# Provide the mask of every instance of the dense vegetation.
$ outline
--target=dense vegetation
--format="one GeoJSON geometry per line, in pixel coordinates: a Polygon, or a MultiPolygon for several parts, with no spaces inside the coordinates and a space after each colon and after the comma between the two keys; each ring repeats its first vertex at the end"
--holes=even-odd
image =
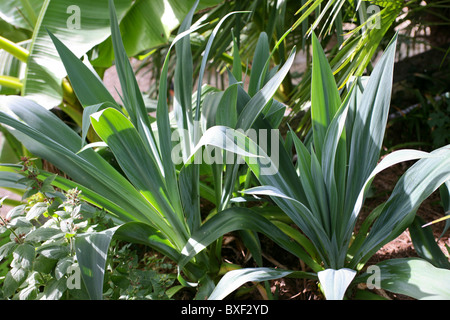
{"type": "Polygon", "coordinates": [[[2,137],[0,156],[0,187],[18,195],[18,200],[0,196],[0,204],[9,207],[0,224],[0,298],[7,299],[281,299],[301,296],[310,299],[381,299],[402,296],[417,299],[450,299],[450,265],[448,253],[437,244],[448,238],[450,199],[450,112],[448,47],[449,1],[356,1],[334,0],[170,1],[128,0],[76,1],[26,0],[0,4],[0,126],[2,137]],[[374,254],[407,230],[414,244],[415,256],[373,261],[374,254]],[[385,197],[377,195],[374,178],[400,164],[406,166],[385,197]],[[432,196],[441,219],[427,221],[416,212],[432,196]],[[294,284],[287,298],[279,288],[280,278],[294,284]],[[118,87],[106,85],[116,78],[118,87]]]}

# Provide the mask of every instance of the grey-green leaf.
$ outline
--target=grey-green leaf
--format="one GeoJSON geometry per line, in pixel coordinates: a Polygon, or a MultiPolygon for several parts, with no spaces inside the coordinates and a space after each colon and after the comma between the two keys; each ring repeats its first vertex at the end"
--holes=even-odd
{"type": "Polygon", "coordinates": [[[225,274],[219,282],[214,290],[208,298],[208,300],[220,300],[224,298],[239,287],[247,282],[254,281],[260,282],[263,281],[276,279],[284,277],[292,273],[292,271],[274,269],[270,268],[245,268],[231,271],[225,274]]]}

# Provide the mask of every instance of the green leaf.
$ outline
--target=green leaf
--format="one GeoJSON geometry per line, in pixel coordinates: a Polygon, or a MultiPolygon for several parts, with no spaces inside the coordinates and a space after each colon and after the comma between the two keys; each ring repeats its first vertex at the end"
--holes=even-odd
{"type": "Polygon", "coordinates": [[[14,264],[15,266],[19,266],[23,269],[27,271],[31,270],[36,255],[35,251],[35,247],[33,245],[26,243],[22,244],[21,244],[14,250],[13,254],[14,264]]]}
{"type": "MultiPolygon", "coordinates": [[[[164,236],[161,232],[157,230],[148,224],[137,222],[130,222],[99,232],[77,236],[75,243],[76,255],[80,267],[83,280],[90,298],[94,300],[98,300],[102,299],[104,275],[108,250],[112,237],[130,242],[147,245],[157,250],[176,262],[180,259],[180,254],[164,236]]],[[[203,276],[203,271],[189,263],[185,265],[187,272],[197,277],[203,276]]]]}
{"type": "Polygon", "coordinates": [[[247,268],[230,271],[225,274],[219,282],[211,294],[208,298],[208,300],[222,300],[232,292],[247,282],[260,282],[269,280],[278,279],[290,275],[293,271],[282,270],[269,268],[264,268],[247,268]]]}
{"type": "Polygon", "coordinates": [[[0,4],[0,17],[7,22],[12,25],[18,28],[21,28],[33,31],[35,24],[44,0],[29,0],[25,1],[19,0],[13,0],[9,1],[5,1],[0,4]]]}
{"type": "Polygon", "coordinates": [[[233,31],[232,30],[233,40],[233,51],[232,49],[233,57],[233,62],[232,73],[234,77],[238,82],[242,81],[242,74],[243,70],[242,69],[242,65],[239,52],[238,40],[233,31]]]}
{"type": "Polygon", "coordinates": [[[265,84],[263,88],[256,93],[248,102],[240,114],[237,121],[235,129],[241,129],[245,131],[251,128],[253,124],[264,108],[267,104],[272,98],[278,89],[285,77],[289,71],[294,59],[295,55],[295,47],[284,64],[276,74],[265,84]]]}
{"type": "MultiPolygon", "coordinates": [[[[201,160],[202,154],[199,152],[203,146],[209,146],[219,148],[239,155],[244,157],[253,158],[260,157],[252,146],[246,143],[246,136],[239,131],[223,126],[213,126],[204,133],[197,145],[196,145],[188,159],[187,163],[197,163],[201,160]]],[[[218,161],[223,161],[221,155],[218,161]]],[[[211,159],[208,161],[212,161],[215,159],[211,159]]]]}
{"type": "Polygon", "coordinates": [[[52,259],[59,259],[64,257],[68,255],[69,253],[69,249],[67,245],[63,245],[67,242],[59,241],[60,242],[55,241],[48,244],[45,244],[37,248],[36,251],[37,254],[40,254],[47,258],[52,259]]]}
{"type": "Polygon", "coordinates": [[[119,28],[114,1],[109,0],[109,9],[111,25],[111,35],[114,51],[116,68],[118,75],[122,91],[122,98],[124,106],[132,123],[138,132],[146,149],[148,149],[148,156],[159,165],[159,172],[163,172],[163,167],[161,157],[157,148],[157,144],[151,127],[149,118],[144,101],[130,62],[124,48],[119,28]]]}
{"type": "Polygon", "coordinates": [[[9,226],[13,228],[22,228],[30,230],[32,227],[33,226],[31,222],[30,222],[24,217],[16,217],[9,222],[9,226]]]}
{"type": "Polygon", "coordinates": [[[448,259],[444,254],[438,245],[435,239],[431,228],[424,227],[423,229],[424,221],[421,217],[417,216],[414,219],[413,223],[408,227],[415,251],[419,254],[420,257],[426,260],[431,263],[435,266],[439,268],[445,268],[450,269],[450,263],[448,259]]]}
{"type": "MultiPolygon", "coordinates": [[[[173,81],[174,89],[174,93],[173,110],[181,140],[184,145],[182,150],[184,161],[190,153],[193,135],[193,124],[192,101],[193,83],[191,79],[193,79],[193,65],[190,39],[190,35],[188,34],[175,43],[176,59],[175,73],[173,81]]],[[[197,0],[184,19],[179,28],[178,35],[179,35],[188,30],[191,26],[193,15],[198,4],[197,0]]],[[[166,97],[167,91],[160,91],[160,99],[164,99],[166,97]]],[[[167,81],[167,74],[164,79],[167,81]]]]}
{"type": "Polygon", "coordinates": [[[331,122],[341,105],[341,101],[335,80],[327,59],[319,42],[314,33],[312,39],[313,57],[312,75],[311,90],[311,111],[312,125],[314,140],[314,149],[320,162],[322,159],[322,150],[327,130],[331,122]]]}
{"type": "Polygon", "coordinates": [[[380,215],[372,227],[370,232],[361,247],[355,255],[351,264],[352,266],[358,260],[363,259],[363,261],[369,257],[384,244],[398,236],[413,221],[415,212],[422,202],[428,197],[446,181],[450,178],[450,152],[449,145],[436,150],[417,162],[407,170],[397,183],[390,197],[386,203],[380,215]]]}
{"type": "Polygon", "coordinates": [[[57,262],[55,270],[55,274],[56,280],[58,280],[64,277],[64,276],[67,272],[67,269],[74,264],[74,258],[72,257],[65,257],[57,262]]]}
{"type": "Polygon", "coordinates": [[[18,245],[19,244],[17,244],[13,242],[8,242],[6,243],[0,247],[0,261],[4,259],[8,256],[15,250],[18,245]]]}
{"type": "MultiPolygon", "coordinates": [[[[393,259],[384,261],[374,265],[380,269],[371,277],[379,277],[380,284],[382,289],[390,291],[394,293],[406,295],[413,298],[421,300],[446,300],[450,299],[450,289],[448,285],[444,285],[443,280],[450,278],[450,270],[437,268],[428,262],[418,258],[405,258],[401,259],[393,259]]],[[[359,281],[367,279],[367,274],[364,274],[359,281]]]]}
{"type": "Polygon", "coordinates": [[[16,120],[10,115],[0,112],[0,122],[14,128],[14,135],[19,137],[21,141],[29,151],[53,164],[78,183],[71,182],[57,177],[58,182],[67,185],[78,186],[80,190],[95,197],[97,204],[101,203],[111,210],[112,214],[124,221],[130,221],[138,219],[144,222],[147,218],[144,213],[153,209],[150,205],[135,188],[104,159],[98,154],[92,150],[86,150],[78,154],[82,142],[80,137],[51,112],[24,97],[10,96],[3,96],[0,100],[3,110],[10,110],[23,121],[16,120]]]}
{"type": "Polygon", "coordinates": [[[179,263],[179,268],[181,268],[193,257],[222,235],[228,232],[239,230],[251,230],[262,233],[269,237],[284,249],[296,255],[317,271],[322,269],[301,247],[290,241],[290,239],[270,222],[261,216],[255,216],[251,210],[244,208],[233,207],[220,212],[205,222],[190,238],[181,252],[183,256],[179,263]]]}
{"type": "MultiPolygon", "coordinates": [[[[171,50],[174,45],[188,57],[179,57],[180,61],[177,64],[175,79],[177,83],[177,89],[174,106],[174,111],[179,125],[178,132],[180,132],[183,146],[182,151],[184,158],[190,151],[191,138],[189,134],[192,128],[192,105],[185,105],[191,102],[192,93],[187,90],[192,90],[192,83],[188,81],[191,85],[187,85],[183,87],[186,78],[179,77],[192,77],[192,60],[187,61],[186,58],[190,58],[190,48],[189,35],[195,29],[188,29],[191,23],[192,17],[198,4],[198,0],[194,5],[183,22],[181,30],[168,49],[161,73],[159,84],[159,95],[157,105],[156,119],[158,130],[160,154],[161,158],[164,177],[166,183],[168,196],[179,219],[183,221],[184,219],[175,166],[172,154],[172,135],[169,116],[169,108],[167,102],[167,96],[168,88],[167,84],[168,78],[169,59],[171,50]],[[184,67],[182,63],[188,63],[184,67]]],[[[193,184],[191,191],[198,190],[197,179],[193,184]]]]}
{"type": "MultiPolygon", "coordinates": [[[[86,0],[77,1],[76,4],[69,0],[55,1],[46,0],[43,4],[34,29],[33,35],[22,94],[32,99],[48,109],[59,105],[62,99],[61,79],[67,75],[47,30],[47,29],[63,43],[69,44],[75,56],[80,57],[97,44],[103,41],[110,35],[108,10],[104,10],[107,5],[107,0],[102,0],[94,2],[86,0]],[[79,27],[74,23],[78,17],[80,22],[79,29],[71,29],[79,27]]],[[[116,0],[117,13],[121,16],[130,8],[131,0],[116,0]]]]}
{"type": "MultiPolygon", "coordinates": [[[[180,24],[180,23],[194,5],[195,0],[142,0],[134,2],[120,21],[120,31],[123,36],[124,47],[128,56],[135,56],[156,47],[166,44],[169,40],[171,34],[180,24]]],[[[109,38],[97,46],[98,54],[92,63],[97,66],[110,67],[112,60],[112,52],[111,39],[109,38]]],[[[215,6],[222,1],[219,0],[201,0],[198,7],[199,10],[215,6]]]]}
{"type": "Polygon", "coordinates": [[[446,222],[445,226],[440,236],[441,238],[450,227],[450,221],[449,217],[450,213],[450,181],[446,181],[439,189],[443,208],[444,209],[446,222]]]}
{"type": "Polygon", "coordinates": [[[108,145],[114,154],[119,164],[127,176],[133,184],[152,205],[153,210],[145,213],[158,229],[162,231],[174,241],[179,244],[182,242],[182,238],[187,236],[187,231],[183,221],[177,216],[167,195],[167,190],[165,181],[159,169],[158,165],[154,162],[137,131],[129,120],[121,113],[115,109],[108,108],[92,115],[91,118],[92,125],[97,133],[108,145]],[[165,217],[169,220],[170,226],[161,218],[160,213],[163,213],[165,217]]]}
{"type": "Polygon", "coordinates": [[[37,296],[38,292],[39,294],[39,289],[37,285],[35,280],[31,281],[29,281],[30,277],[27,280],[27,282],[31,282],[27,287],[23,288],[21,288],[19,293],[18,294],[20,300],[36,300],[37,296]]]}
{"type": "Polygon", "coordinates": [[[115,231],[117,230],[118,226],[113,228],[91,234],[81,235],[76,238],[75,244],[77,260],[81,269],[81,274],[89,296],[93,300],[101,300],[103,292],[103,280],[108,250],[110,243],[115,231]]]}
{"type": "Polygon", "coordinates": [[[64,234],[59,229],[53,228],[40,227],[26,235],[25,239],[26,241],[35,242],[40,242],[58,238],[63,236],[64,234]]]}
{"type": "MultiPolygon", "coordinates": [[[[80,102],[84,106],[98,105],[99,104],[108,102],[112,104],[116,103],[114,99],[104,85],[102,81],[93,69],[90,68],[84,63],[74,54],[55,36],[49,31],[48,32],[50,37],[55,47],[64,66],[70,80],[72,87],[80,102]]],[[[83,121],[84,126],[85,121],[83,121]]]]}
{"type": "Polygon", "coordinates": [[[266,63],[270,56],[269,41],[266,32],[261,32],[257,42],[252,62],[251,72],[249,82],[248,89],[248,93],[251,97],[255,95],[261,88],[264,85],[268,70],[265,70],[266,63]]]}
{"type": "Polygon", "coordinates": [[[48,258],[42,255],[40,255],[36,257],[33,268],[33,271],[43,273],[49,274],[53,271],[55,266],[57,262],[57,260],[48,258]]]}
{"type": "Polygon", "coordinates": [[[67,279],[63,277],[64,278],[50,280],[48,284],[46,285],[44,290],[44,294],[42,298],[44,300],[59,300],[67,289],[67,285],[66,283],[67,279]]]}
{"type": "Polygon", "coordinates": [[[26,216],[26,219],[29,220],[36,219],[45,212],[47,211],[48,207],[47,203],[43,202],[38,202],[29,210],[26,216]]]}
{"type": "Polygon", "coordinates": [[[28,272],[21,268],[11,268],[9,272],[6,274],[5,279],[3,283],[3,296],[8,297],[12,296],[19,287],[25,280],[27,276],[28,272]]]}
{"type": "MultiPolygon", "coordinates": [[[[109,103],[99,103],[101,104],[97,104],[86,106],[83,111],[82,122],[82,130],[81,134],[82,148],[79,152],[85,151],[84,150],[85,144],[87,135],[90,127],[91,122],[90,121],[90,116],[95,113],[107,107],[113,107],[115,106],[109,103]]],[[[96,141],[89,145],[94,146],[96,147],[103,142],[96,141]]]]}
{"type": "Polygon", "coordinates": [[[229,86],[223,93],[220,99],[219,103],[217,107],[215,122],[216,125],[221,125],[233,128],[237,125],[237,108],[236,108],[238,93],[238,82],[229,86]]]}
{"type": "Polygon", "coordinates": [[[352,181],[346,185],[346,195],[345,212],[348,214],[354,206],[355,202],[364,186],[366,180],[377,165],[384,136],[389,111],[395,53],[397,37],[395,36],[385,51],[382,57],[378,62],[370,77],[354,114],[350,114],[353,120],[351,132],[348,133],[349,137],[348,142],[349,149],[347,181],[352,181]]]}
{"type": "Polygon", "coordinates": [[[161,232],[148,224],[139,222],[129,222],[120,226],[116,231],[114,235],[117,239],[125,240],[129,242],[141,244],[149,246],[157,250],[168,257],[174,261],[178,261],[180,258],[180,254],[161,232]]]}

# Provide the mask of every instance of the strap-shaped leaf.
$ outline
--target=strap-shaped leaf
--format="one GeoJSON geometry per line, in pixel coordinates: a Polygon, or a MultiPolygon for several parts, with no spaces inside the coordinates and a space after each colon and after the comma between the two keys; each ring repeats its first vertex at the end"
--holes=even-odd
{"type": "Polygon", "coordinates": [[[439,268],[445,268],[450,269],[450,262],[441,249],[438,245],[435,239],[431,228],[422,227],[424,224],[424,220],[420,216],[416,216],[412,224],[408,227],[413,244],[414,248],[418,255],[431,263],[435,266],[439,268]]]}
{"type": "Polygon", "coordinates": [[[236,129],[241,129],[245,131],[251,128],[253,124],[264,108],[267,104],[272,98],[278,89],[285,77],[289,71],[294,59],[295,55],[295,48],[294,48],[285,63],[275,75],[265,84],[263,88],[256,93],[245,106],[245,107],[240,114],[236,125],[236,129]]]}
{"type": "Polygon", "coordinates": [[[147,220],[145,213],[153,209],[150,205],[130,183],[99,155],[92,150],[87,150],[82,153],[78,153],[81,143],[80,137],[51,112],[28,99],[16,96],[3,96],[0,102],[3,110],[10,110],[20,121],[0,111],[0,122],[15,129],[14,134],[32,153],[52,163],[74,180],[108,199],[123,210],[115,212],[125,221],[139,219],[143,222],[147,220]]]}
{"type": "Polygon", "coordinates": [[[395,36],[374,69],[364,90],[363,94],[355,111],[354,118],[349,146],[348,171],[347,180],[346,195],[345,211],[347,215],[353,208],[360,191],[363,187],[366,180],[374,169],[379,159],[381,147],[384,136],[389,109],[392,84],[395,53],[397,36],[395,36]]]}
{"type": "MultiPolygon", "coordinates": [[[[127,241],[146,245],[152,247],[176,262],[180,259],[180,254],[164,236],[161,232],[157,230],[148,224],[139,222],[130,222],[99,232],[80,235],[76,237],[75,246],[77,259],[81,270],[81,274],[90,298],[94,300],[102,300],[105,267],[108,251],[111,241],[113,237],[127,241]]],[[[189,262],[185,267],[185,271],[195,276],[200,277],[204,272],[189,262]]]]}
{"type": "Polygon", "coordinates": [[[335,80],[328,61],[316,36],[313,34],[312,42],[313,52],[312,78],[311,87],[311,114],[314,143],[314,149],[320,162],[322,159],[322,150],[326,133],[331,122],[341,105],[341,101],[335,80]]]}
{"type": "Polygon", "coordinates": [[[114,227],[114,228],[86,235],[78,236],[75,242],[76,254],[81,271],[81,275],[90,298],[93,300],[102,300],[103,290],[104,275],[106,263],[107,255],[110,243],[113,236],[118,227],[114,227]]]}
{"type": "MultiPolygon", "coordinates": [[[[159,95],[157,105],[157,115],[156,113],[159,142],[159,146],[162,162],[163,173],[169,199],[179,220],[184,221],[185,217],[183,213],[182,205],[176,171],[175,167],[175,163],[172,157],[172,134],[169,117],[169,108],[167,102],[167,94],[168,88],[167,83],[170,53],[173,46],[177,46],[180,41],[189,40],[189,34],[197,29],[199,26],[188,29],[191,20],[196,8],[198,0],[191,10],[183,23],[183,28],[171,44],[166,55],[161,73],[159,84],[159,95]]],[[[192,110],[188,108],[184,111],[177,106],[175,114],[183,114],[183,117],[178,124],[183,126],[177,128],[178,132],[181,136],[182,151],[183,155],[190,152],[191,137],[189,136],[191,127],[188,125],[184,126],[184,122],[190,118],[189,123],[192,121],[192,110]]],[[[192,185],[189,191],[195,198],[199,198],[198,176],[192,176],[192,185]]],[[[194,209],[200,217],[199,209],[200,205],[198,204],[185,209],[189,210],[194,209]],[[196,206],[199,210],[195,210],[196,206]]],[[[187,92],[182,92],[184,103],[190,103],[190,100],[186,98],[187,92]]],[[[181,60],[177,65],[185,62],[185,60],[181,60]]],[[[185,77],[189,75],[189,71],[186,71],[185,77]]],[[[183,42],[184,46],[188,45],[183,42]]],[[[188,85],[185,89],[189,89],[188,85]]]]}
{"type": "Polygon", "coordinates": [[[137,131],[130,121],[122,113],[112,108],[108,108],[91,115],[91,122],[96,132],[107,144],[114,154],[119,164],[129,179],[151,204],[154,207],[152,219],[159,229],[165,231],[167,236],[176,241],[180,241],[187,235],[187,231],[183,221],[178,218],[167,196],[167,191],[165,183],[157,164],[154,162],[137,131]],[[170,231],[168,226],[162,219],[161,215],[168,219],[174,231],[170,231]]]}
{"type": "Polygon", "coordinates": [[[91,69],[76,56],[55,36],[49,30],[48,32],[50,36],[68,75],[69,79],[77,97],[83,106],[95,105],[98,104],[108,102],[115,104],[115,101],[98,76],[93,69],[91,69]]]}
{"type": "Polygon", "coordinates": [[[142,95],[122,41],[119,25],[113,0],[109,0],[109,9],[111,25],[111,37],[113,45],[115,57],[115,63],[122,91],[124,107],[127,111],[131,121],[139,133],[145,146],[149,151],[149,155],[159,166],[163,172],[160,155],[154,135],[151,129],[150,121],[142,95]]]}
{"type": "MultiPolygon", "coordinates": [[[[422,202],[428,197],[446,181],[450,178],[450,149],[447,145],[428,154],[422,155],[423,159],[420,160],[407,170],[397,183],[390,197],[386,203],[379,217],[372,226],[371,231],[359,250],[355,255],[350,266],[354,266],[360,261],[364,262],[383,245],[397,236],[412,222],[415,212],[422,202]]],[[[404,150],[402,155],[407,156],[416,154],[416,159],[421,156],[419,151],[411,151],[409,152],[404,150]]],[[[395,153],[390,155],[394,159],[395,153]]]]}
{"type": "Polygon", "coordinates": [[[248,88],[248,93],[251,97],[255,95],[261,88],[267,75],[268,71],[264,68],[267,60],[269,59],[270,55],[269,41],[266,33],[262,32],[258,39],[253,57],[251,70],[248,88]]]}
{"type": "Polygon", "coordinates": [[[282,232],[274,225],[269,221],[263,217],[257,216],[249,209],[236,207],[232,207],[221,212],[204,223],[191,237],[187,242],[181,253],[183,256],[179,262],[179,268],[183,268],[186,263],[210,244],[221,236],[232,231],[249,229],[264,234],[269,237],[284,249],[296,255],[317,271],[322,270],[322,267],[315,262],[302,248],[291,241],[287,235],[282,232]]]}
{"type": "MultiPolygon", "coordinates": [[[[176,55],[176,61],[175,72],[173,81],[174,87],[174,100],[173,105],[174,115],[177,122],[177,127],[181,136],[184,146],[182,149],[184,160],[190,153],[193,136],[193,113],[192,109],[193,75],[193,67],[192,54],[190,40],[190,35],[188,34],[177,42],[175,45],[176,55]]],[[[189,29],[191,26],[193,15],[197,7],[199,1],[197,0],[181,24],[179,30],[179,34],[189,29]]],[[[160,94],[164,93],[160,90],[160,94]]]]}
{"type": "MultiPolygon", "coordinates": [[[[107,5],[107,0],[101,0],[93,2],[89,0],[80,0],[75,3],[69,0],[55,1],[45,0],[43,4],[34,29],[22,94],[32,99],[48,109],[61,104],[62,96],[61,79],[67,75],[46,28],[50,31],[64,43],[70,43],[72,50],[77,57],[82,56],[95,45],[106,39],[110,35],[108,10],[104,10],[107,5]],[[76,37],[74,37],[74,30],[70,29],[71,23],[79,17],[80,22],[76,37]],[[89,12],[96,14],[85,14],[89,12]]],[[[117,11],[120,17],[129,8],[131,0],[120,0],[116,1],[117,11]]]]}
{"type": "Polygon", "coordinates": [[[222,278],[217,285],[211,294],[208,298],[208,300],[222,300],[232,292],[247,282],[259,282],[282,278],[289,275],[293,273],[293,271],[283,270],[268,268],[245,268],[227,272],[222,278]]]}

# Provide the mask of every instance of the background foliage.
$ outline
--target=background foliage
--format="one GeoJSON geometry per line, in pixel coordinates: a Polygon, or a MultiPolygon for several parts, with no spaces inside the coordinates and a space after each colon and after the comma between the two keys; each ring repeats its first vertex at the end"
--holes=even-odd
{"type": "MultiPolygon", "coordinates": [[[[434,289],[433,280],[448,277],[448,256],[438,247],[436,238],[415,213],[424,200],[438,191],[442,212],[448,216],[448,174],[446,167],[448,143],[448,23],[449,1],[347,1],[343,0],[155,1],[78,1],[74,9],[68,1],[9,1],[0,5],[0,78],[2,138],[0,142],[1,186],[18,194],[23,200],[2,199],[3,203],[15,206],[3,228],[2,265],[4,298],[81,298],[65,287],[69,274],[60,271],[71,263],[83,265],[83,296],[98,299],[163,299],[177,297],[177,292],[190,292],[197,298],[223,298],[248,281],[261,282],[266,288],[258,291],[266,298],[275,298],[268,282],[281,277],[308,279],[321,284],[316,296],[330,298],[330,285],[342,293],[335,297],[374,297],[360,287],[367,279],[365,262],[383,245],[408,229],[420,260],[385,261],[377,265],[383,271],[382,289],[419,298],[446,297],[447,292],[434,289]],[[226,127],[237,129],[279,129],[282,134],[277,151],[282,161],[278,174],[269,178],[261,175],[261,167],[250,164],[248,150],[224,150],[221,156],[247,160],[247,165],[191,164],[188,159],[220,145],[220,139],[237,138],[236,145],[253,146],[253,153],[260,153],[260,146],[226,127]],[[373,174],[392,164],[421,158],[398,182],[388,201],[375,208],[356,233],[357,215],[364,199],[370,198],[373,174]],[[301,271],[267,269],[262,240],[268,239],[301,260],[301,271]],[[71,234],[60,224],[78,213],[64,204],[66,193],[81,190],[80,199],[93,217],[71,234]],[[227,234],[237,235],[236,242],[247,248],[246,260],[233,264],[225,258],[227,234]],[[183,162],[172,165],[170,136],[175,129],[183,129],[179,147],[183,162]],[[67,254],[59,256],[43,255],[41,247],[52,246],[63,235],[67,254]],[[170,267],[151,262],[145,252],[150,247],[171,259],[170,267]],[[35,175],[19,170],[29,158],[34,157],[35,175]],[[43,213],[53,223],[50,232],[36,222],[43,213]],[[118,85],[114,88],[105,84],[112,69],[117,71],[118,85]],[[364,155],[367,159],[357,170],[354,154],[364,155]],[[34,261],[50,259],[44,272],[34,261]],[[363,137],[358,146],[351,134],[363,137]],[[34,203],[38,190],[43,198],[34,203]],[[46,234],[33,239],[34,232],[46,234]],[[76,21],[77,7],[82,20],[76,21]],[[101,251],[92,251],[93,242],[101,251]],[[66,213],[55,209],[60,204],[66,213]]],[[[450,225],[448,218],[441,224],[444,237],[450,225]]]]}

